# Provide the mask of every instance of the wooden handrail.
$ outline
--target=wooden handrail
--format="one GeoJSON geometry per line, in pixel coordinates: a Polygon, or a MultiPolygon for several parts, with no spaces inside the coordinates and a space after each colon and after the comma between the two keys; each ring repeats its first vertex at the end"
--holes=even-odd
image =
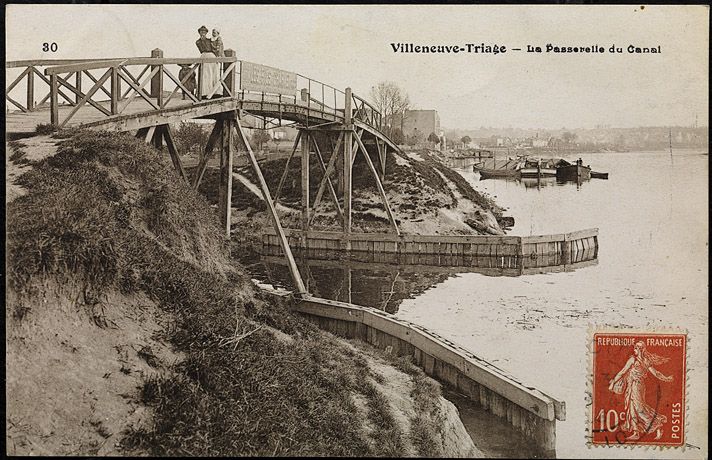
{"type": "MultiPolygon", "coordinates": [[[[127,78],[118,76],[120,67],[133,66],[143,65],[151,68],[172,65],[189,65],[218,63],[231,65],[229,72],[222,68],[221,77],[229,73],[241,74],[240,69],[234,64],[243,62],[234,56],[216,57],[166,58],[158,57],[103,58],[87,59],[45,59],[6,61],[6,69],[26,67],[37,73],[50,87],[50,92],[43,101],[57,95],[60,86],[67,86],[67,80],[54,78],[55,86],[48,77],[58,77],[62,74],[86,74],[95,84],[98,80],[88,71],[100,69],[109,70],[115,75],[112,81],[127,78]],[[43,71],[38,67],[44,67],[43,71]]],[[[371,103],[355,94],[346,92],[312,78],[293,72],[296,77],[308,80],[310,90],[313,85],[317,86],[314,94],[309,90],[308,109],[313,102],[320,106],[321,111],[330,110],[334,115],[341,114],[345,117],[345,109],[338,108],[340,96],[351,99],[349,105],[357,109],[355,120],[379,131],[382,116],[371,103]],[[334,95],[334,108],[327,104],[325,94],[334,95]],[[321,93],[321,100],[315,96],[321,93]]],[[[107,94],[115,104],[121,98],[102,86],[98,89],[107,94]]],[[[153,78],[164,78],[163,72],[168,70],[162,68],[153,78]]],[[[34,83],[28,91],[28,97],[34,98],[34,83]]],[[[231,94],[231,90],[221,78],[221,85],[231,94]]],[[[292,95],[295,104],[299,103],[297,95],[292,95]]],[[[178,83],[174,92],[184,88],[178,83]]],[[[126,95],[134,89],[130,83],[126,95]]],[[[13,89],[12,85],[6,89],[6,93],[13,89]]],[[[26,109],[32,110],[33,101],[26,109]]],[[[245,91],[241,89],[240,94],[244,95],[245,91]]],[[[270,93],[263,92],[263,97],[270,93]]],[[[273,93],[281,98],[281,94],[273,93]]],[[[76,89],[80,90],[79,82],[76,89]]],[[[164,107],[160,100],[159,106],[164,107]]],[[[232,97],[238,97],[237,92],[232,97]]],[[[26,70],[23,76],[28,75],[26,70]]],[[[56,111],[56,106],[52,111],[56,111]]]]}
{"type": "Polygon", "coordinates": [[[75,62],[62,65],[56,65],[45,69],[45,74],[48,75],[59,73],[73,72],[87,70],[112,67],[119,65],[158,65],[208,63],[229,63],[238,62],[235,57],[196,58],[161,58],[140,57],[136,58],[119,58],[104,60],[96,60],[75,62]]]}
{"type": "Polygon", "coordinates": [[[97,61],[86,61],[78,63],[63,65],[49,67],[44,70],[44,75],[52,75],[62,73],[74,72],[87,70],[100,69],[105,69],[122,65],[126,62],[126,59],[111,59],[113,60],[97,61]]]}
{"type": "Polygon", "coordinates": [[[86,62],[99,61],[107,61],[117,59],[128,59],[126,58],[102,58],[98,59],[53,59],[33,60],[29,60],[7,61],[4,67],[8,68],[38,66],[42,67],[47,66],[53,66],[74,64],[86,62]]]}

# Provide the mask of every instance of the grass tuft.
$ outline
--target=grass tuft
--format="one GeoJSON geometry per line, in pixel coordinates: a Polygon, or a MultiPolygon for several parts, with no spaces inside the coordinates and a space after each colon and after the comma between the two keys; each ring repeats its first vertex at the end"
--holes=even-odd
{"type": "Polygon", "coordinates": [[[52,133],[58,130],[57,125],[41,123],[35,126],[35,133],[39,135],[43,135],[52,133]]]}

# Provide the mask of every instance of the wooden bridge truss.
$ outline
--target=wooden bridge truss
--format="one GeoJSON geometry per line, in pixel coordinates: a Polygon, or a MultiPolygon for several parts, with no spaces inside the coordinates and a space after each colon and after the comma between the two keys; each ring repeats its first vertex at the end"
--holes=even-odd
{"type": "Polygon", "coordinates": [[[306,291],[276,211],[276,206],[289,170],[289,164],[299,147],[301,159],[301,227],[305,236],[310,229],[325,192],[334,205],[344,236],[344,249],[350,249],[352,224],[353,166],[360,152],[371,173],[394,234],[401,235],[381,181],[385,174],[387,151],[399,149],[381,130],[383,121],[381,113],[348,88],[344,91],[297,74],[299,93],[285,94],[245,90],[241,82],[243,61],[237,60],[232,50],[225,50],[225,58],[163,58],[162,50],[153,50],[151,57],[80,60],[42,60],[6,62],[6,69],[22,69],[6,88],[6,100],[20,111],[7,114],[7,132],[30,132],[40,123],[48,122],[56,128],[79,126],[88,128],[135,132],[136,136],[159,148],[165,144],[178,176],[197,190],[213,151],[219,149],[220,165],[218,206],[222,227],[229,237],[233,163],[238,143],[242,145],[258,180],[260,189],[298,292],[306,291]],[[261,119],[265,128],[281,126],[285,121],[300,129],[273,199],[246,136],[242,120],[244,113],[261,119]],[[187,176],[170,126],[172,123],[199,118],[214,119],[215,124],[192,178],[187,176]],[[200,74],[205,65],[219,65],[219,81],[203,96],[200,74]],[[309,159],[312,154],[317,158],[321,175],[318,191],[312,204],[309,195],[310,168],[309,159]],[[365,145],[375,145],[376,165],[365,145]],[[197,84],[195,94],[188,87],[191,79],[197,84]],[[24,97],[15,96],[24,84],[24,97]],[[189,70],[179,79],[181,66],[189,70]],[[331,179],[336,172],[336,183],[331,179]]]}

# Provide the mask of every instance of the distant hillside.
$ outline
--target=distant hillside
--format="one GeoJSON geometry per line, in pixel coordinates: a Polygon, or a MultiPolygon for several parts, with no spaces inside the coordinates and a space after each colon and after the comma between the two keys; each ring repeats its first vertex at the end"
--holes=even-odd
{"type": "Polygon", "coordinates": [[[631,150],[639,149],[660,150],[669,148],[671,131],[673,148],[706,148],[709,142],[708,137],[708,127],[675,127],[650,127],[624,128],[602,127],[589,129],[575,128],[564,128],[551,130],[543,129],[499,128],[455,129],[448,130],[444,133],[448,139],[457,142],[465,135],[469,136],[474,142],[486,142],[490,137],[508,139],[514,141],[534,138],[545,139],[553,138],[564,139],[567,133],[575,135],[574,143],[616,147],[631,150]]]}

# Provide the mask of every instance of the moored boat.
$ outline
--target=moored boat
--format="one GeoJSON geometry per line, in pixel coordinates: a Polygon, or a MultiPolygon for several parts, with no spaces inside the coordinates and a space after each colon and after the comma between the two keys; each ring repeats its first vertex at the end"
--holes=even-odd
{"type": "Polygon", "coordinates": [[[556,164],[556,173],[557,179],[574,181],[581,180],[587,180],[591,178],[591,170],[590,166],[584,166],[581,159],[579,158],[574,165],[562,159],[556,164]]]}
{"type": "Polygon", "coordinates": [[[603,179],[608,179],[608,173],[599,172],[591,171],[590,175],[591,175],[592,178],[603,179]]]}
{"type": "Polygon", "coordinates": [[[489,159],[473,165],[473,171],[480,173],[480,179],[495,178],[505,178],[520,177],[518,167],[521,161],[509,158],[505,160],[489,159]]]}
{"type": "Polygon", "coordinates": [[[515,169],[478,169],[475,171],[479,172],[481,179],[493,178],[512,177],[520,177],[519,171],[515,169]]]}
{"type": "Polygon", "coordinates": [[[521,177],[532,177],[553,176],[557,176],[557,170],[553,160],[533,159],[526,159],[518,168],[521,177]]]}

